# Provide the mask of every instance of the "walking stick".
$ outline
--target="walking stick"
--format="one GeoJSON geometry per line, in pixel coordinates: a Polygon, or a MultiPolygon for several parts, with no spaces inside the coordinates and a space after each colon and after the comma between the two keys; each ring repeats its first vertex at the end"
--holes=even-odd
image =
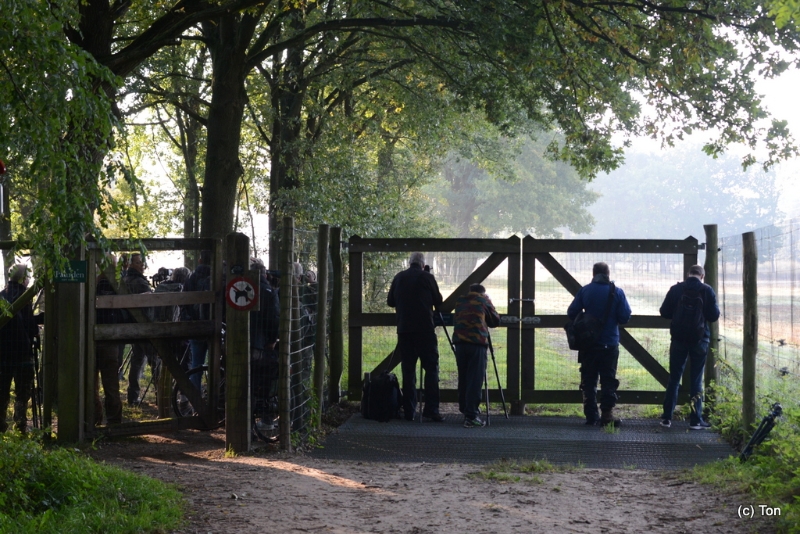
{"type": "Polygon", "coordinates": [[[500,381],[499,374],[494,352],[490,333],[487,332],[487,336],[489,348],[492,359],[500,393],[504,414],[506,419],[510,418],[509,417],[504,397],[502,386],[500,381]]]}

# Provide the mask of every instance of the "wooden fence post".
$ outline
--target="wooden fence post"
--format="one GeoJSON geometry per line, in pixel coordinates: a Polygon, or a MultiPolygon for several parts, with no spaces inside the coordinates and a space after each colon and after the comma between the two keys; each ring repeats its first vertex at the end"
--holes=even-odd
{"type": "Polygon", "coordinates": [[[292,448],[291,437],[291,425],[290,414],[291,410],[290,383],[291,332],[292,316],[292,288],[293,268],[292,263],[294,243],[294,220],[290,217],[283,217],[282,244],[279,253],[279,263],[281,276],[280,281],[279,361],[279,410],[280,414],[279,431],[280,449],[291,452],[292,448]]]}
{"type": "Polygon", "coordinates": [[[758,314],[757,283],[757,272],[758,258],[754,232],[747,232],[742,235],[743,249],[743,343],[742,356],[743,360],[742,375],[742,395],[743,399],[742,410],[743,422],[745,429],[749,429],[755,424],[756,414],[756,359],[758,351],[758,314]]]}
{"type": "MultiPolygon", "coordinates": [[[[226,313],[226,402],[225,406],[226,449],[239,453],[248,451],[251,445],[250,360],[250,350],[249,311],[240,310],[228,305],[226,313]]],[[[228,280],[248,274],[250,253],[248,237],[241,233],[227,234],[225,250],[228,280]]],[[[259,288],[259,279],[254,280],[247,276],[249,283],[259,288]]]]}
{"type": "Polygon", "coordinates": [[[327,342],[328,281],[329,226],[322,223],[319,227],[319,234],[317,246],[317,290],[316,323],[313,385],[318,405],[314,423],[317,427],[321,427],[322,415],[324,400],[324,384],[327,342]]]}
{"type": "Polygon", "coordinates": [[[53,407],[57,400],[58,384],[57,329],[57,304],[59,300],[55,285],[50,281],[46,281],[44,288],[45,301],[44,336],[42,347],[42,369],[43,395],[42,424],[43,428],[52,428],[53,407]]]}
{"type": "MultiPolygon", "coordinates": [[[[85,436],[85,397],[84,393],[85,375],[85,327],[86,295],[82,284],[73,282],[58,282],[57,287],[58,302],[57,333],[58,344],[57,349],[59,362],[58,375],[58,427],[57,442],[62,443],[78,443],[83,441],[85,436]]],[[[85,248],[80,246],[79,251],[71,257],[78,260],[85,260],[85,248]]]]}
{"type": "Polygon", "coordinates": [[[343,315],[343,264],[341,252],[342,232],[341,227],[332,227],[330,234],[330,251],[332,263],[332,297],[330,315],[330,366],[329,389],[329,400],[332,405],[339,404],[340,398],[341,380],[344,368],[343,315]]]}
{"type": "MultiPolygon", "coordinates": [[[[705,244],[706,255],[704,268],[705,272],[705,283],[711,287],[718,296],[718,228],[716,224],[709,224],[704,226],[706,238],[706,246],[705,244]]],[[[705,388],[708,389],[712,381],[718,381],[718,374],[717,359],[719,343],[719,320],[709,324],[710,332],[710,340],[708,353],[706,361],[705,376],[705,388]]]]}

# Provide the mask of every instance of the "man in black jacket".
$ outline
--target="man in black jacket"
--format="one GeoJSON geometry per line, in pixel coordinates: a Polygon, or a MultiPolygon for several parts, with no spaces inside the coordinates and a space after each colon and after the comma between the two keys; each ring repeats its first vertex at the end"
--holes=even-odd
{"type": "MultiPolygon", "coordinates": [[[[139,382],[145,362],[149,362],[155,380],[157,354],[152,344],[148,341],[140,341],[132,344],[129,378],[129,384],[127,392],[127,400],[129,405],[138,405],[141,401],[139,397],[141,389],[139,382]]],[[[130,294],[152,293],[152,288],[143,273],[145,267],[144,260],[141,254],[135,253],[130,255],[130,262],[127,274],[123,279],[130,294]]],[[[142,307],[141,311],[152,319],[152,309],[142,307]]]]}
{"type": "MultiPolygon", "coordinates": [[[[689,270],[686,281],[678,283],[670,288],[660,309],[660,316],[672,320],[670,331],[671,335],[670,354],[670,380],[666,389],[663,414],[661,420],[661,426],[669,428],[677,400],[678,390],[687,359],[690,359],[690,390],[692,409],[689,429],[700,430],[711,426],[702,419],[703,375],[710,338],[708,323],[717,321],[720,313],[713,288],[704,283],[704,268],[699,265],[693,265],[689,270]],[[702,307],[702,317],[698,311],[698,318],[701,323],[699,332],[685,332],[686,327],[676,324],[676,320],[679,315],[687,317],[687,308],[691,308],[695,303],[702,307]]],[[[692,320],[683,320],[682,324],[692,320]]]]}
{"type": "MultiPolygon", "coordinates": [[[[27,405],[32,391],[34,376],[33,338],[38,336],[38,327],[33,315],[32,304],[29,302],[0,329],[0,408],[3,414],[0,418],[0,432],[5,432],[8,427],[5,416],[10,398],[11,381],[14,380],[15,388],[14,420],[16,428],[23,433],[27,428],[27,405]]],[[[29,281],[27,265],[17,264],[10,269],[8,284],[0,295],[8,304],[13,304],[25,291],[29,281]]]]}
{"type": "Polygon", "coordinates": [[[425,373],[425,405],[422,416],[437,422],[445,420],[439,413],[439,360],[438,345],[433,317],[433,310],[441,306],[443,299],[435,279],[425,264],[424,255],[420,252],[413,252],[409,260],[409,268],[397,274],[393,280],[387,298],[387,303],[391,308],[396,308],[398,341],[396,350],[400,351],[403,382],[403,403],[405,420],[414,420],[416,405],[416,363],[419,358],[425,373]]]}
{"type": "MultiPolygon", "coordinates": [[[[103,423],[103,407],[105,411],[107,424],[117,424],[122,422],[122,404],[118,377],[119,363],[118,365],[119,343],[106,341],[107,342],[96,342],[95,349],[95,367],[96,371],[95,384],[95,405],[94,422],[96,426],[103,423]],[[101,382],[104,390],[104,403],[100,400],[99,390],[101,382]]],[[[96,295],[115,295],[116,293],[109,278],[115,272],[116,262],[113,255],[108,254],[108,267],[98,277],[96,283],[96,295]]],[[[126,322],[122,311],[118,309],[96,309],[96,324],[118,324],[126,322]]]]}

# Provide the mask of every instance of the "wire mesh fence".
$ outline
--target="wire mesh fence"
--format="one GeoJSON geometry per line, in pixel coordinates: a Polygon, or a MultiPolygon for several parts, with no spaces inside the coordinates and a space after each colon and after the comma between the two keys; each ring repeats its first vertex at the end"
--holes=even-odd
{"type": "MultiPolygon", "coordinates": [[[[591,281],[593,264],[601,261],[609,264],[612,278],[626,293],[634,314],[659,316],[659,308],[669,288],[683,278],[684,258],[682,254],[614,254],[592,253],[554,253],[553,257],[583,285],[591,281]]],[[[563,330],[539,328],[536,332],[535,351],[535,390],[574,390],[580,382],[576,354],[568,349],[563,330]]],[[[363,292],[363,310],[370,313],[393,313],[386,303],[387,293],[392,279],[396,273],[408,267],[406,253],[370,253],[364,255],[363,292]]],[[[445,299],[489,257],[489,253],[467,252],[428,252],[425,257],[445,299]]],[[[564,315],[573,298],[569,291],[537,260],[535,271],[535,315],[564,315]]],[[[363,367],[365,371],[375,368],[395,347],[397,338],[395,328],[383,326],[363,328],[363,367]]],[[[618,374],[621,390],[660,391],[664,387],[626,350],[621,347],[618,374]]],[[[509,300],[519,295],[509,295],[508,264],[506,259],[482,282],[499,313],[508,314],[509,300]]],[[[636,338],[664,367],[668,367],[669,334],[667,330],[637,329],[632,332],[636,338]]],[[[457,389],[457,374],[455,360],[442,328],[438,326],[441,388],[457,389]]],[[[508,385],[508,341],[505,329],[495,329],[492,337],[501,383],[505,389],[508,385]]],[[[522,354],[522,358],[532,358],[531,354],[522,354]]]]}
{"type": "MultiPolygon", "coordinates": [[[[681,254],[615,254],[593,253],[553,253],[554,258],[565,267],[574,278],[584,285],[591,281],[593,265],[599,261],[609,265],[611,278],[624,292],[634,315],[658,316],[660,307],[669,288],[682,279],[684,260],[681,254]]],[[[575,353],[569,351],[563,331],[559,329],[539,329],[537,333],[536,350],[536,389],[574,389],[579,381],[578,370],[575,353]]],[[[537,261],[536,270],[536,315],[564,314],[574,297],[537,261]]],[[[617,376],[620,382],[620,390],[659,391],[663,389],[659,382],[621,345],[617,376]]],[[[636,329],[630,331],[638,342],[664,367],[668,369],[669,357],[669,332],[661,329],[636,329]]]]}
{"type": "MultiPolygon", "coordinates": [[[[325,404],[328,398],[328,373],[323,374],[325,378],[321,397],[314,392],[312,377],[315,365],[315,355],[317,340],[317,330],[319,324],[329,325],[329,320],[321,321],[318,312],[319,284],[318,275],[320,268],[318,253],[319,230],[294,229],[293,260],[293,271],[289,273],[280,273],[280,276],[290,276],[290,294],[279,298],[291,298],[292,319],[290,325],[289,361],[290,397],[288,411],[291,421],[291,429],[295,440],[302,442],[307,439],[313,429],[312,420],[315,413],[326,408],[325,404]]],[[[326,299],[329,303],[332,298],[332,285],[328,284],[326,299]]],[[[325,258],[327,273],[332,271],[331,261],[329,256],[325,258]]],[[[329,369],[328,355],[326,350],[324,366],[329,369]]],[[[329,337],[329,327],[324,334],[329,337]]],[[[327,306],[328,314],[331,306],[327,306]]]]}
{"type": "MultiPolygon", "coordinates": [[[[798,251],[800,244],[800,220],[794,219],[779,225],[772,225],[754,231],[758,257],[757,275],[758,297],[758,350],[756,360],[756,375],[757,401],[766,404],[779,401],[785,405],[800,405],[800,387],[796,378],[800,375],[800,283],[798,277],[800,266],[798,251]]],[[[720,238],[719,267],[719,301],[721,311],[719,357],[719,382],[733,391],[741,393],[743,324],[742,235],[720,238]]]]}

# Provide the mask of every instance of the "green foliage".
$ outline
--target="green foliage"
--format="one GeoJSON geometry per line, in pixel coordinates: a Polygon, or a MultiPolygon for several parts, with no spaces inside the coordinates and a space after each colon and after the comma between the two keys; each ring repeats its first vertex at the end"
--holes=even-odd
{"type": "Polygon", "coordinates": [[[49,270],[64,258],[63,250],[84,241],[86,235],[100,236],[108,211],[125,211],[106,192],[105,186],[116,179],[116,163],[109,160],[103,173],[103,155],[113,147],[112,133],[115,122],[109,102],[100,86],[110,89],[119,83],[109,71],[97,65],[91,55],[64,40],[63,27],[78,14],[62,4],[57,10],[37,0],[2,1],[0,23],[0,150],[9,170],[6,179],[10,190],[11,206],[17,217],[13,237],[30,243],[44,266],[49,270]]]}
{"type": "MultiPolygon", "coordinates": [[[[765,441],[755,448],[754,452],[744,464],[735,456],[709,465],[696,467],[691,475],[694,479],[731,490],[749,493],[770,506],[780,508],[781,512],[778,525],[781,532],[800,532],[800,434],[800,408],[791,407],[784,409],[783,414],[765,441]]],[[[741,418],[741,394],[716,383],[713,387],[713,400],[714,411],[711,419],[716,429],[738,449],[742,449],[752,434],[752,429],[745,429],[741,418]]],[[[769,410],[769,401],[765,399],[760,405],[759,414],[766,414],[769,410]]]]}
{"type": "Polygon", "coordinates": [[[34,439],[5,434],[0,439],[0,531],[20,533],[100,532],[107,533],[126,533],[174,530],[180,524],[182,513],[181,497],[178,491],[160,482],[95,462],[73,451],[64,449],[46,449],[34,439]]]}
{"type": "Polygon", "coordinates": [[[497,159],[507,158],[509,163],[502,170],[506,173],[485,172],[476,164],[454,155],[444,164],[441,178],[426,188],[428,195],[436,205],[436,213],[451,226],[450,235],[458,237],[489,237],[516,233],[529,234],[539,237],[561,237],[560,228],[567,228],[574,233],[589,233],[594,220],[586,209],[599,195],[587,189],[587,182],[581,180],[576,171],[564,163],[548,161],[544,141],[530,139],[521,142],[517,154],[508,154],[509,148],[500,147],[494,155],[492,145],[483,147],[484,161],[487,153],[497,159]]]}
{"type": "Polygon", "coordinates": [[[778,28],[783,28],[788,25],[797,25],[800,20],[800,1],[796,0],[775,0],[767,3],[769,10],[769,15],[775,17],[775,22],[778,28]]]}

